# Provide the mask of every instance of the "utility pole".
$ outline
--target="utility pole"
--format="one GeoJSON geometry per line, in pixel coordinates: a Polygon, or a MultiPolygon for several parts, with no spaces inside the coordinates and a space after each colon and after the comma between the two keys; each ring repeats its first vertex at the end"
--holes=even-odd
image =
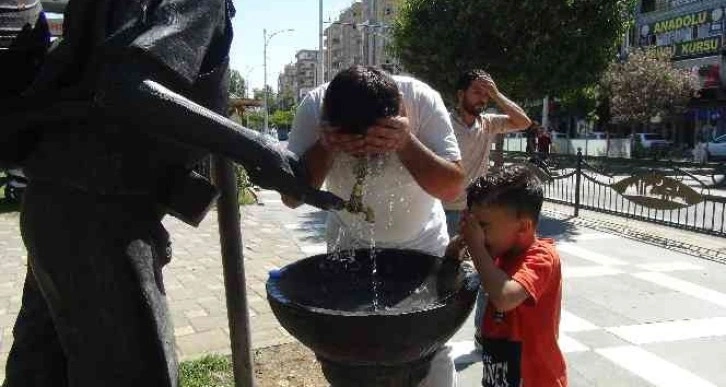
{"type": "Polygon", "coordinates": [[[265,135],[268,131],[268,119],[269,121],[268,112],[269,114],[268,105],[268,100],[267,77],[267,46],[268,40],[267,36],[266,29],[263,29],[263,40],[264,44],[263,49],[263,79],[264,107],[264,121],[263,132],[265,135]]]}
{"type": "Polygon", "coordinates": [[[291,32],[295,29],[289,29],[279,30],[273,33],[268,36],[265,29],[263,29],[263,38],[264,42],[263,49],[263,68],[264,76],[263,74],[264,82],[263,88],[264,98],[264,125],[263,130],[266,135],[269,130],[269,114],[268,105],[269,93],[267,83],[267,47],[271,39],[278,34],[285,32],[291,32]]]}
{"type": "Polygon", "coordinates": [[[324,62],[323,39],[323,0],[319,0],[319,42],[318,65],[318,79],[317,86],[325,82],[324,71],[324,62]]]}

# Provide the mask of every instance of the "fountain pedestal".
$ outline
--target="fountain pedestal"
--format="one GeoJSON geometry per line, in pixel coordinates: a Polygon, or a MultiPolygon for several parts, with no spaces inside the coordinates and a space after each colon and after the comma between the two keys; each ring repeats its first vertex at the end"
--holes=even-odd
{"type": "Polygon", "coordinates": [[[376,252],[376,286],[373,286],[373,261],[369,250],[357,250],[351,260],[333,260],[325,255],[313,256],[289,265],[270,277],[267,283],[268,299],[274,313],[284,328],[316,353],[328,381],[335,387],[374,386],[391,386],[402,387],[415,386],[427,375],[430,363],[435,354],[463,324],[473,307],[479,284],[478,277],[471,266],[413,251],[386,249],[376,252]]]}

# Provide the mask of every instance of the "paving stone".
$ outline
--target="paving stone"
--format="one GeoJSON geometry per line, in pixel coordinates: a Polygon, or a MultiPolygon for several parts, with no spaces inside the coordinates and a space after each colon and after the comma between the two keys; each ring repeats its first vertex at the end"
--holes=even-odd
{"type": "Polygon", "coordinates": [[[176,338],[176,342],[182,356],[182,358],[199,356],[208,353],[218,353],[226,351],[229,351],[230,345],[229,338],[221,328],[220,329],[210,330],[176,338]]]}
{"type": "Polygon", "coordinates": [[[228,325],[228,320],[226,314],[222,316],[205,316],[199,317],[189,318],[190,323],[193,327],[196,332],[201,332],[209,330],[222,328],[228,325]]]}
{"type": "Polygon", "coordinates": [[[185,336],[187,335],[194,334],[195,332],[194,328],[191,326],[180,326],[176,325],[174,329],[174,333],[175,337],[185,336]]]}

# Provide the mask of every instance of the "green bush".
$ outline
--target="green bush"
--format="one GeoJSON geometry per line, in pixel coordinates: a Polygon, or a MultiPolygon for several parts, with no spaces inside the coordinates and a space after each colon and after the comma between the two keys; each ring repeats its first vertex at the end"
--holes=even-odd
{"type": "Polygon", "coordinates": [[[246,171],[242,166],[235,164],[237,180],[238,194],[238,200],[240,205],[247,205],[254,204],[258,202],[257,197],[252,184],[246,171]]]}

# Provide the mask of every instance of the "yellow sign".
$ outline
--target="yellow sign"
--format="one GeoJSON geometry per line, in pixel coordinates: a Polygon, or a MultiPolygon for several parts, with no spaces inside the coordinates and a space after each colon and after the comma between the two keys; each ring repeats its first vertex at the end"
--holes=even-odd
{"type": "Polygon", "coordinates": [[[659,54],[664,53],[673,58],[681,58],[705,56],[710,54],[714,54],[718,53],[722,46],[722,37],[719,36],[678,43],[674,45],[661,46],[655,47],[651,46],[647,49],[649,53],[655,52],[659,54]]]}
{"type": "Polygon", "coordinates": [[[687,42],[682,42],[676,45],[676,57],[684,57],[699,56],[712,53],[717,53],[721,46],[721,36],[709,38],[687,42]]]}
{"type": "Polygon", "coordinates": [[[702,11],[695,13],[681,16],[657,22],[653,26],[653,33],[656,34],[673,31],[683,28],[704,24],[711,21],[711,11],[702,11]]]}

